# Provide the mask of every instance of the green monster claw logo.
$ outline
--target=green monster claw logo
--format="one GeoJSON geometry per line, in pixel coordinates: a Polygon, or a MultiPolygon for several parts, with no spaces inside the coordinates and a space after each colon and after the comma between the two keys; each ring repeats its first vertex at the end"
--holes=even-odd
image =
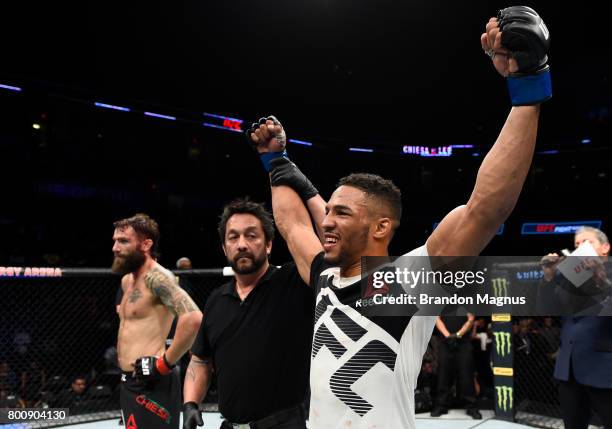
{"type": "Polygon", "coordinates": [[[496,350],[497,354],[503,357],[510,354],[511,348],[511,334],[508,332],[494,332],[493,334],[495,338],[496,350]]]}
{"type": "Polygon", "coordinates": [[[498,408],[505,412],[513,409],[513,388],[508,386],[496,386],[497,397],[498,401],[498,408]]]}
{"type": "Polygon", "coordinates": [[[497,277],[499,278],[495,278],[491,279],[492,284],[495,297],[509,296],[508,295],[508,290],[509,282],[507,279],[502,277],[497,277]]]}

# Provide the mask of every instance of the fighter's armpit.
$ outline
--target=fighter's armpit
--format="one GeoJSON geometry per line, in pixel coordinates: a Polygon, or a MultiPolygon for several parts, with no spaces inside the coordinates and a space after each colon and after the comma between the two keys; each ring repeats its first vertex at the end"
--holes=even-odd
{"type": "Polygon", "coordinates": [[[156,296],[161,300],[163,304],[171,310],[175,315],[179,316],[183,314],[199,310],[197,306],[186,292],[178,286],[175,278],[171,274],[157,268],[154,268],[147,273],[145,280],[145,284],[152,292],[156,296]]]}

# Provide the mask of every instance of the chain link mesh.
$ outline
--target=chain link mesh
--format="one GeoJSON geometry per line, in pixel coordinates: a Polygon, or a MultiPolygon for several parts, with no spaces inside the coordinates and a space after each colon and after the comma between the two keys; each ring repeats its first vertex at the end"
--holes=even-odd
{"type": "Polygon", "coordinates": [[[514,379],[516,411],[516,420],[528,424],[541,427],[563,427],[556,383],[553,376],[556,358],[560,342],[560,317],[534,317],[532,318],[520,318],[514,321],[513,330],[514,364],[514,379]]]}
{"type": "MultiPolygon", "coordinates": [[[[119,416],[119,371],[116,359],[116,338],[118,327],[118,318],[115,308],[120,279],[106,270],[64,270],[62,277],[1,277],[0,323],[3,328],[0,335],[0,407],[70,407],[71,423],[83,422],[119,416]],[[88,386],[86,392],[78,397],[69,393],[74,377],[84,377],[88,386]]],[[[516,416],[518,421],[543,427],[561,427],[560,410],[553,373],[560,334],[560,318],[514,318],[513,336],[516,416]]],[[[227,281],[220,269],[212,270],[193,270],[177,272],[181,286],[189,293],[200,308],[204,308],[207,298],[214,289],[227,281]]],[[[209,409],[216,401],[216,384],[214,379],[205,401],[209,409]]],[[[53,423],[36,423],[31,427],[51,427],[53,423]]],[[[186,356],[180,364],[184,374],[186,356]]]]}
{"type": "MultiPolygon", "coordinates": [[[[1,296],[0,305],[0,408],[33,407],[64,407],[70,409],[70,423],[84,422],[106,418],[119,417],[119,369],[117,363],[116,341],[119,321],[115,306],[120,282],[119,277],[107,270],[65,269],[60,277],[24,277],[0,277],[1,296]],[[71,386],[76,377],[84,377],[87,387],[83,394],[72,393],[71,386]]],[[[176,272],[182,287],[189,293],[200,308],[204,308],[207,298],[214,289],[227,281],[220,269],[210,270],[193,270],[176,272]]],[[[216,402],[216,388],[214,380],[205,402],[216,402]]],[[[52,427],[51,423],[38,422],[31,427],[52,427]]]]}

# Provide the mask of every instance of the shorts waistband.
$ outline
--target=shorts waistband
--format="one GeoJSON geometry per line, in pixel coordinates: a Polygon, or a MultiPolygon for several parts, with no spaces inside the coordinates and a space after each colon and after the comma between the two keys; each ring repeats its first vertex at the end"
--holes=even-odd
{"type": "Polygon", "coordinates": [[[125,382],[135,380],[135,379],[132,374],[134,373],[130,371],[121,371],[121,373],[120,378],[121,382],[125,382]]]}

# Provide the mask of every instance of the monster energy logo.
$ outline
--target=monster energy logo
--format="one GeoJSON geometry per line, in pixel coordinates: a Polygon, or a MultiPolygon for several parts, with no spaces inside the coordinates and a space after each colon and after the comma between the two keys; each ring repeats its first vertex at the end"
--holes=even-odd
{"type": "Polygon", "coordinates": [[[495,297],[509,296],[508,295],[508,287],[509,283],[507,279],[506,278],[498,277],[499,278],[495,278],[491,279],[492,284],[495,297]]]}
{"type": "Polygon", "coordinates": [[[497,394],[497,398],[498,408],[499,409],[505,412],[513,409],[513,388],[509,386],[495,386],[497,394]]]}
{"type": "Polygon", "coordinates": [[[496,350],[497,354],[503,357],[510,354],[511,348],[511,334],[508,332],[494,332],[493,334],[495,338],[496,350]]]}

